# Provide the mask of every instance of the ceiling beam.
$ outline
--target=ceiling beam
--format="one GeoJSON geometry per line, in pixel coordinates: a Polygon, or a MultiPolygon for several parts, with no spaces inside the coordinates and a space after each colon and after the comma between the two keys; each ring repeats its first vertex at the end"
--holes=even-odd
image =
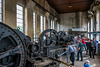
{"type": "Polygon", "coordinates": [[[39,4],[34,0],[32,0],[36,5],[44,11],[48,12],[48,14],[49,12],[51,16],[52,15],[54,17],[58,18],[59,20],[59,18],[49,11],[39,4]]]}
{"type": "Polygon", "coordinates": [[[47,0],[50,5],[59,13],[60,13],[60,14],[64,12],[65,13],[75,12],[86,11],[89,9],[91,4],[94,0],[47,0]],[[72,7],[69,7],[70,4],[72,7]]]}
{"type": "MultiPolygon", "coordinates": [[[[73,2],[69,3],[60,4],[54,5],[50,5],[53,6],[59,6],[72,4],[84,3],[87,3],[87,2],[88,1],[81,1],[79,2],[75,2],[71,3],[73,2]]],[[[89,3],[90,2],[92,2],[92,0],[88,2],[89,3]]]]}

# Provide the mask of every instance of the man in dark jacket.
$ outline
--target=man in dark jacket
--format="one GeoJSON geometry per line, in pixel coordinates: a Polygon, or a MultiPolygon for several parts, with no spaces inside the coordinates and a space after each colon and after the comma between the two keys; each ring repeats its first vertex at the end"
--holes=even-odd
{"type": "Polygon", "coordinates": [[[93,42],[95,45],[94,55],[96,55],[96,43],[97,45],[95,38],[93,38],[93,42]]]}
{"type": "Polygon", "coordinates": [[[88,42],[86,42],[87,51],[86,54],[89,54],[89,51],[90,39],[88,39],[88,42]]]}
{"type": "Polygon", "coordinates": [[[92,58],[91,55],[92,53],[93,59],[95,59],[94,54],[95,49],[95,45],[91,39],[89,47],[89,52],[90,58],[92,58]]]}

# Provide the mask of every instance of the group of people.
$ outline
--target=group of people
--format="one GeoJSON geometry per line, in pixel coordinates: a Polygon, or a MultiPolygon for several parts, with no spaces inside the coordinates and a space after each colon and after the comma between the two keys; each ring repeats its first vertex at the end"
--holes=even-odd
{"type": "Polygon", "coordinates": [[[90,57],[91,58],[95,59],[94,55],[96,54],[96,46],[98,42],[97,43],[97,39],[96,41],[94,37],[93,40],[88,39],[88,41],[86,43],[84,36],[80,41],[79,39],[79,43],[77,52],[78,52],[77,56],[77,60],[79,60],[79,53],[81,56],[81,61],[83,61],[83,56],[82,53],[84,48],[86,52],[86,56],[88,53],[90,57]]]}
{"type": "MultiPolygon", "coordinates": [[[[84,36],[83,38],[82,36],[82,39],[79,38],[79,40],[77,40],[77,45],[76,45],[73,47],[69,41],[68,45],[68,49],[66,50],[70,51],[70,59],[72,63],[71,65],[74,65],[75,57],[76,54],[77,56],[77,60],[75,61],[79,61],[79,56],[81,56],[81,61],[83,61],[83,50],[87,51],[86,52],[86,56],[87,55],[89,54],[90,58],[91,58],[95,59],[94,55],[96,54],[96,46],[98,42],[97,39],[96,41],[94,37],[93,40],[87,39],[87,43],[84,36]],[[76,51],[75,49],[76,47],[76,51]],[[76,53],[77,51],[77,55],[76,53]]],[[[85,64],[84,62],[84,67],[90,67],[89,62],[89,60],[86,60],[85,64]]]]}
{"type": "Polygon", "coordinates": [[[96,50],[97,48],[96,47],[98,43],[97,39],[96,41],[95,38],[93,38],[93,40],[88,39],[88,42],[86,44],[87,49],[86,54],[90,53],[89,54],[90,58],[91,58],[95,59],[94,55],[96,55],[96,50]]]}

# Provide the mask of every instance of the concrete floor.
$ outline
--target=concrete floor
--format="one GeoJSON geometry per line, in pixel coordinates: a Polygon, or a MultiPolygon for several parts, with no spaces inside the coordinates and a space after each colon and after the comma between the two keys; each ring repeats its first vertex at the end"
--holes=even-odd
{"type": "MultiPolygon", "coordinates": [[[[75,61],[75,65],[72,67],[85,67],[83,65],[86,59],[87,60],[91,61],[90,62],[90,67],[100,67],[100,56],[95,56],[95,59],[89,58],[89,55],[85,55],[85,52],[83,52],[83,59],[85,60],[82,61],[75,61]]],[[[59,59],[66,62],[67,62],[67,60],[66,56],[64,56],[59,59]]],[[[60,64],[60,67],[68,67],[63,64],[60,64]]],[[[76,58],[77,58],[77,57],[76,56],[76,58]]]]}

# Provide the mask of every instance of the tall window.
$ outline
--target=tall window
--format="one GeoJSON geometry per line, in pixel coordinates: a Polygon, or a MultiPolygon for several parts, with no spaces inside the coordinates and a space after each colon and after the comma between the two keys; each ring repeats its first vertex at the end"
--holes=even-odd
{"type": "Polygon", "coordinates": [[[16,12],[17,25],[17,29],[23,32],[24,22],[23,12],[24,14],[23,9],[23,7],[17,4],[16,6],[16,10],[17,14],[16,12]]]}
{"type": "Polygon", "coordinates": [[[3,22],[3,0],[0,0],[0,22],[3,22]]]}
{"type": "Polygon", "coordinates": [[[43,16],[40,16],[40,22],[41,34],[43,31],[43,27],[44,29],[43,25],[45,25],[43,23],[44,19],[43,21],[43,16]]]}
{"type": "Polygon", "coordinates": [[[44,31],[46,28],[46,20],[44,16],[44,31]]]}
{"type": "Polygon", "coordinates": [[[59,31],[59,27],[60,27],[59,23],[57,21],[57,31],[59,31]]]}
{"type": "Polygon", "coordinates": [[[51,20],[51,29],[54,29],[54,22],[55,21],[51,20]]]}
{"type": "Polygon", "coordinates": [[[53,26],[53,21],[51,19],[51,30],[53,26]]]}
{"type": "Polygon", "coordinates": [[[33,16],[33,28],[34,32],[33,30],[34,34],[34,42],[36,38],[36,13],[34,11],[33,16]]]}
{"type": "Polygon", "coordinates": [[[53,22],[53,28],[54,30],[54,26],[55,24],[53,20],[53,22]]]}

